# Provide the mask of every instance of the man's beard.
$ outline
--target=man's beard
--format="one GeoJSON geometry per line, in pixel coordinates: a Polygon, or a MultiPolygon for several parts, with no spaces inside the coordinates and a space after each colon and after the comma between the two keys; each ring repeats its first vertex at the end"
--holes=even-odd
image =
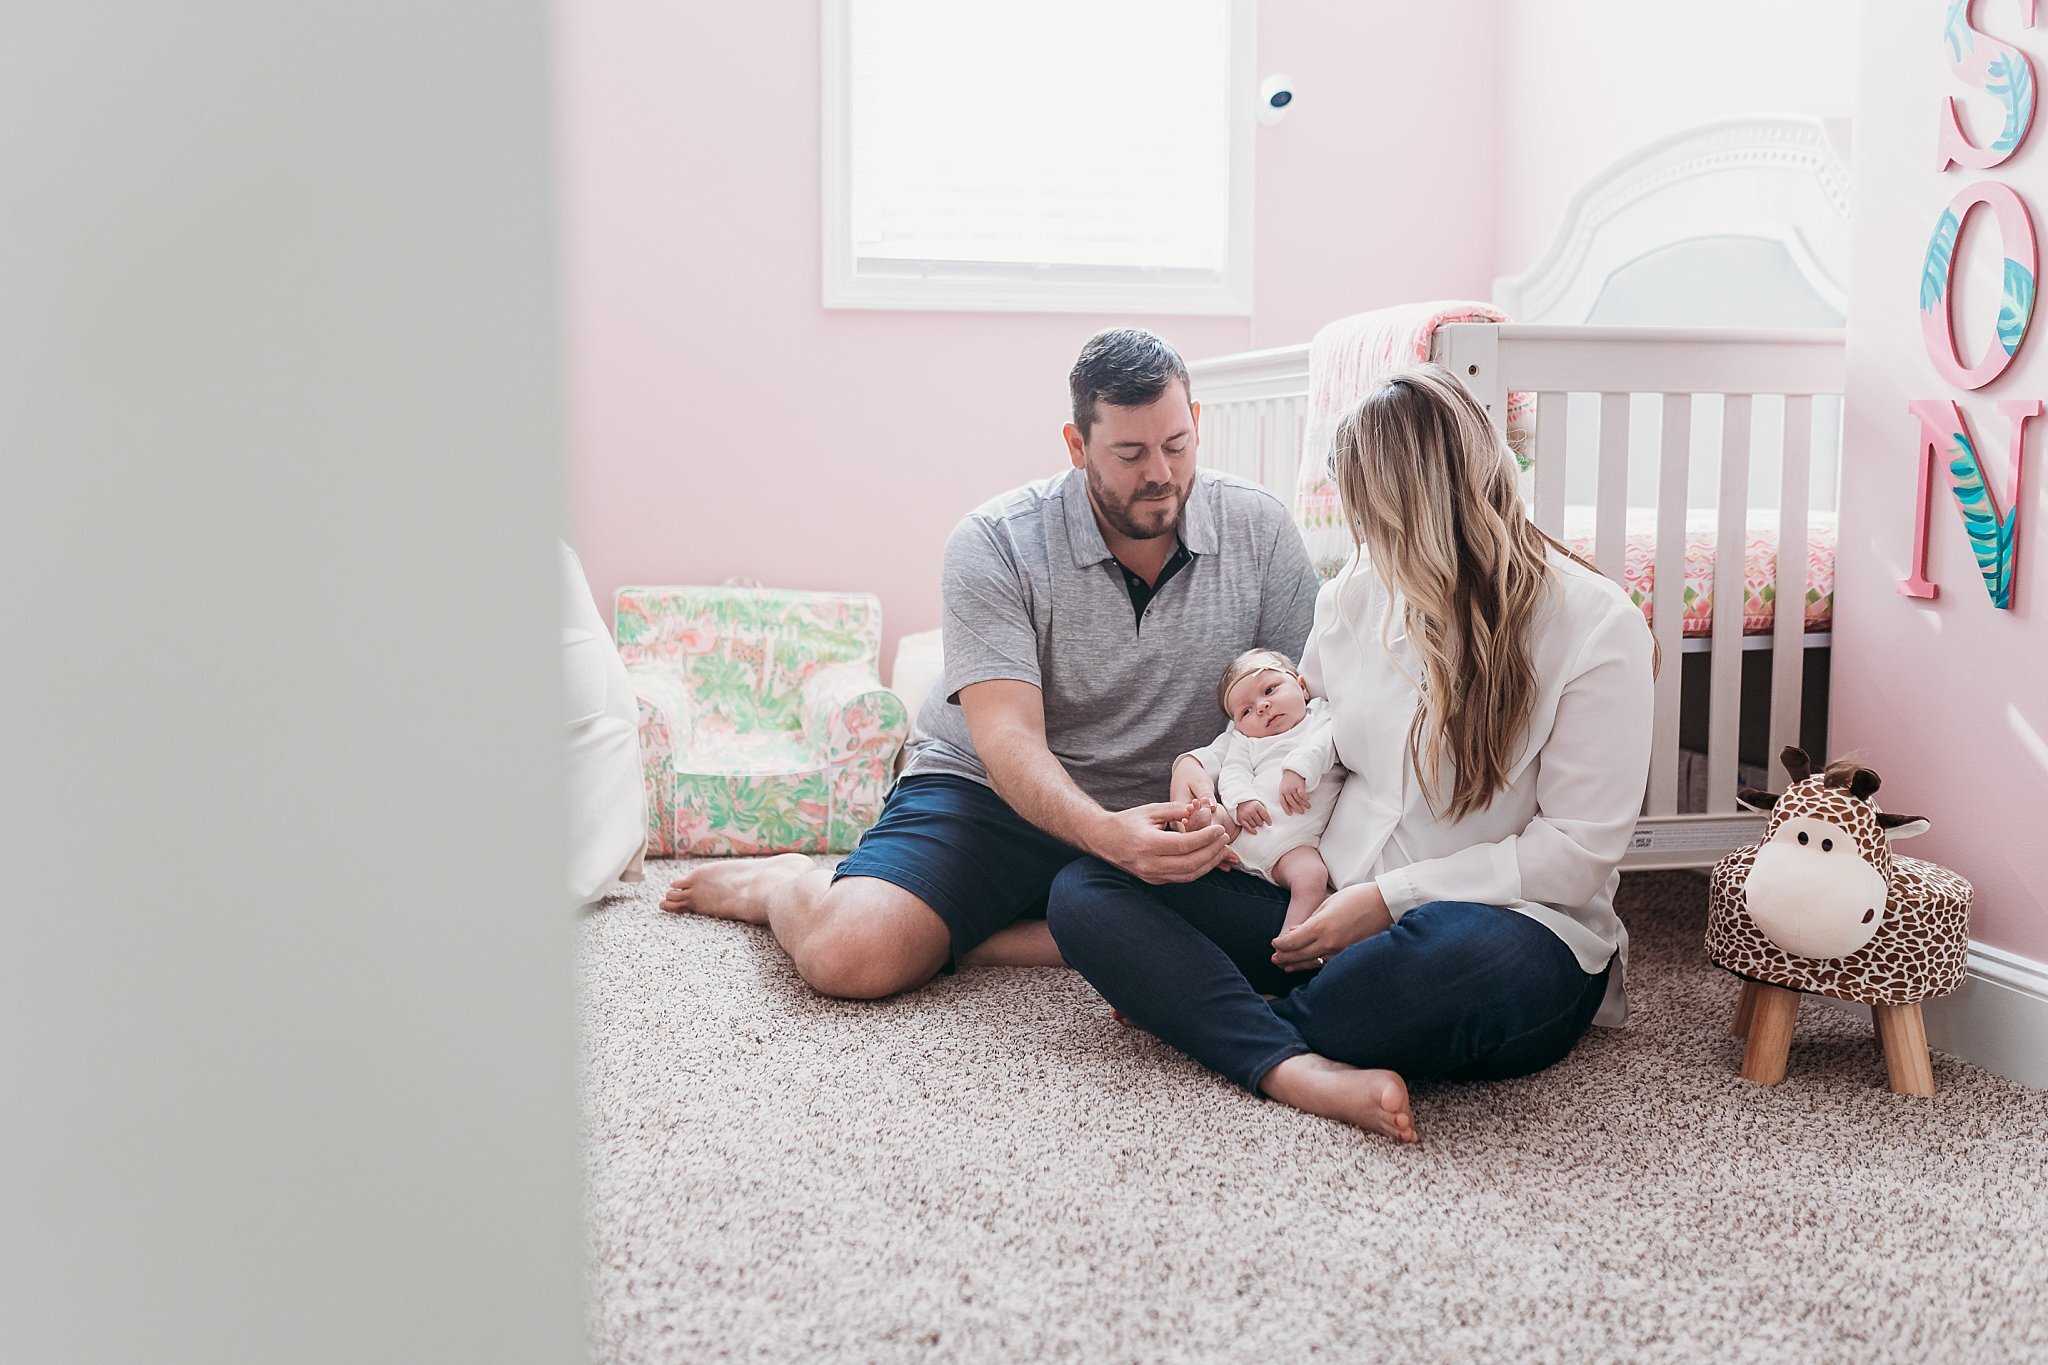
{"type": "MultiPolygon", "coordinates": [[[[1103,518],[1119,534],[1133,540],[1148,540],[1176,533],[1180,525],[1185,504],[1192,491],[1192,479],[1186,489],[1170,483],[1144,486],[1129,501],[1117,502],[1109,493],[1090,464],[1086,470],[1086,480],[1091,499],[1103,518]],[[1133,510],[1133,504],[1162,495],[1171,495],[1171,515],[1155,525],[1139,521],[1133,510]]],[[[1146,504],[1145,511],[1155,514],[1169,504],[1153,502],[1146,504]]]]}

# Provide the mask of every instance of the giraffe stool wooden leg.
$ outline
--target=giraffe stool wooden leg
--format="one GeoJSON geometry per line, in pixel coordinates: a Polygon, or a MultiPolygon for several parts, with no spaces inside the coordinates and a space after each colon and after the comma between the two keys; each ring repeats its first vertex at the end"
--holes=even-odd
{"type": "Polygon", "coordinates": [[[1754,1013],[1759,983],[1744,980],[1742,984],[1735,1011],[1730,1027],[1730,1036],[1740,1040],[1748,1037],[1754,1013]]]}
{"type": "Polygon", "coordinates": [[[1785,1078],[1789,1050],[1800,1002],[1800,992],[1775,986],[1753,983],[1756,992],[1750,1020],[1741,1074],[1744,1079],[1765,1085],[1776,1085],[1785,1078]]]}
{"type": "Polygon", "coordinates": [[[1920,1004],[1874,1007],[1891,1090],[1896,1093],[1926,1097],[1936,1093],[1920,1004]]]}

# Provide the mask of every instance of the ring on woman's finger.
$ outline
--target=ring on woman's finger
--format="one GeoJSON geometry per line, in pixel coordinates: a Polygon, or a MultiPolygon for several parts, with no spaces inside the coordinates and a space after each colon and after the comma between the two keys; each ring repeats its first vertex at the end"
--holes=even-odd
{"type": "Polygon", "coordinates": [[[1318,956],[1315,960],[1317,968],[1325,966],[1327,962],[1327,958],[1323,956],[1318,956]]]}

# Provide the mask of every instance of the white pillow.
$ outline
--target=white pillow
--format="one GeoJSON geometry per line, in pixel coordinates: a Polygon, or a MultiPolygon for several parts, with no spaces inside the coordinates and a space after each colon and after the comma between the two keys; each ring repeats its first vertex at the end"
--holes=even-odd
{"type": "Polygon", "coordinates": [[[942,631],[936,629],[900,637],[891,672],[890,687],[903,702],[914,724],[921,708],[943,673],[942,631]]]}
{"type": "Polygon", "coordinates": [[[647,836],[645,794],[638,737],[638,706],[625,668],[597,610],[579,560],[565,543],[560,550],[563,627],[562,632],[568,785],[569,887],[578,905],[599,900],[616,881],[640,882],[647,836]]]}

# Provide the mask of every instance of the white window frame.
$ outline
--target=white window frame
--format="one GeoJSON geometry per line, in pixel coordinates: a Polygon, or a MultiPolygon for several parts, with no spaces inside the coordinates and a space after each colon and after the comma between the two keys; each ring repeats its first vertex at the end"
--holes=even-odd
{"type": "Polygon", "coordinates": [[[965,262],[959,271],[919,273],[910,262],[907,269],[862,272],[855,267],[850,223],[849,0],[822,0],[822,106],[823,306],[829,309],[858,309],[1247,316],[1252,312],[1253,161],[1256,126],[1256,0],[1229,0],[1231,101],[1228,242],[1221,280],[1196,284],[1169,278],[1147,281],[1146,271],[1057,265],[1011,268],[1006,273],[973,274],[965,262]]]}

